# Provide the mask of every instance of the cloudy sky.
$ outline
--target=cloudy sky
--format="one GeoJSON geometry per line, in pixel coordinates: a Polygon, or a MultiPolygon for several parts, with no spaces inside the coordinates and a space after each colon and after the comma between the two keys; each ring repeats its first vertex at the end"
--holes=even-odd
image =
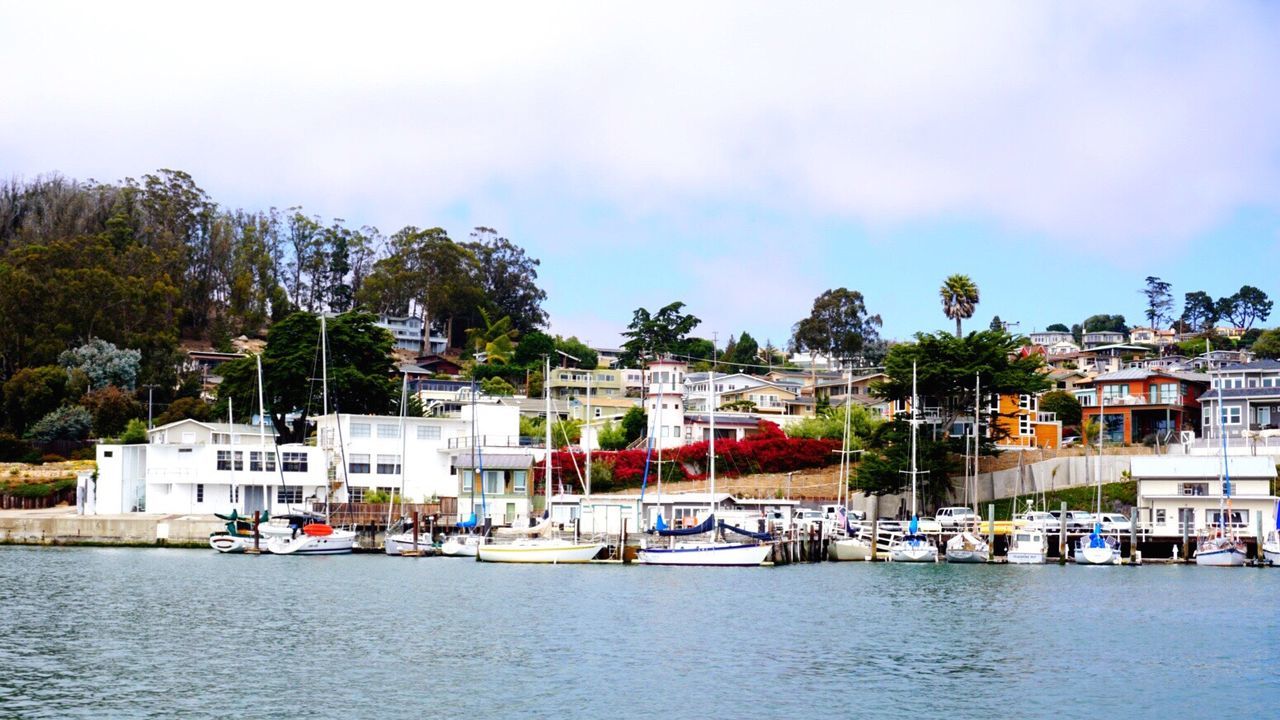
{"type": "Polygon", "coordinates": [[[1140,318],[1142,278],[1154,274],[1173,282],[1175,294],[1201,289],[1220,297],[1248,283],[1280,296],[1280,6],[1246,3],[663,3],[34,3],[0,0],[0,60],[6,69],[0,105],[0,175],[29,177],[48,172],[107,181],[172,167],[188,171],[217,201],[250,209],[291,206],[392,232],[404,225],[443,226],[460,239],[475,225],[493,226],[539,258],[554,330],[612,345],[634,309],[683,300],[704,322],[699,333],[750,333],[780,345],[822,290],[841,286],[862,291],[890,338],[947,326],[936,291],[948,273],[969,273],[983,290],[974,323],[987,324],[995,313],[1026,331],[1104,311],[1140,318]]]}

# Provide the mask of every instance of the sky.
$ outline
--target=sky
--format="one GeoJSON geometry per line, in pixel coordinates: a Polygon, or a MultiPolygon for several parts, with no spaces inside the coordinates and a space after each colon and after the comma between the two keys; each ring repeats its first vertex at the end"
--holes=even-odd
{"type": "Polygon", "coordinates": [[[942,313],[937,289],[950,273],[967,273],[982,291],[972,325],[985,327],[996,314],[1022,333],[1107,312],[1141,318],[1145,276],[1171,281],[1177,300],[1192,289],[1223,297],[1248,284],[1280,297],[1280,233],[1280,5],[1238,2],[970,2],[326,3],[0,2],[0,62],[6,70],[0,105],[0,176],[28,178],[50,173],[109,182],[166,168],[184,169],[222,205],[252,209],[300,206],[310,214],[393,232],[406,225],[445,227],[456,240],[478,225],[493,227],[538,258],[553,331],[613,346],[637,307],[657,308],[680,299],[702,322],[696,335],[749,333],[781,347],[820,293],[838,286],[860,291],[890,339],[954,326],[942,313]]]}

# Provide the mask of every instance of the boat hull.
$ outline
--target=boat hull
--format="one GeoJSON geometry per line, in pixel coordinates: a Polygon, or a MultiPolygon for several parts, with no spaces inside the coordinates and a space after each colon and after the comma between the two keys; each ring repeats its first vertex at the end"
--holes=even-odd
{"type": "Polygon", "coordinates": [[[458,537],[448,537],[441,546],[441,555],[447,557],[460,557],[475,558],[480,545],[484,544],[484,538],[480,536],[466,536],[458,537]]]}
{"type": "Polygon", "coordinates": [[[654,547],[641,549],[638,554],[638,562],[648,565],[685,566],[758,566],[764,563],[772,549],[771,545],[711,543],[676,543],[667,547],[654,547]]]}
{"type": "Polygon", "coordinates": [[[860,539],[844,539],[831,542],[829,554],[832,561],[865,561],[870,559],[872,552],[870,544],[860,539]]]}
{"type": "Polygon", "coordinates": [[[912,546],[900,546],[890,549],[890,558],[892,562],[907,563],[936,563],[938,559],[937,547],[930,545],[916,547],[912,546]]]}
{"type": "Polygon", "coordinates": [[[1280,565],[1280,547],[1264,550],[1264,560],[1268,565],[1275,566],[1280,565]]]}
{"type": "Polygon", "coordinates": [[[1204,566],[1212,566],[1233,567],[1245,565],[1246,556],[1245,552],[1237,548],[1225,548],[1225,549],[1197,552],[1195,559],[1197,565],[1204,566]]]}
{"type": "Polygon", "coordinates": [[[1046,560],[1046,553],[1043,551],[1011,551],[1007,553],[1006,560],[1008,564],[1026,564],[1030,565],[1041,564],[1045,564],[1046,560]]]}
{"type": "Polygon", "coordinates": [[[352,553],[354,548],[355,532],[336,530],[329,535],[315,536],[300,534],[295,537],[273,537],[268,540],[267,547],[271,553],[281,555],[324,555],[347,554],[352,553]]]}
{"type": "MultiPolygon", "coordinates": [[[[253,547],[253,538],[223,533],[211,535],[209,539],[210,546],[219,552],[233,554],[246,552],[253,547]]],[[[259,537],[259,551],[268,552],[268,538],[259,537]]]]}
{"type": "Polygon", "coordinates": [[[1091,547],[1077,548],[1074,557],[1076,564],[1083,565],[1119,565],[1121,561],[1120,553],[1118,548],[1108,546],[1104,547],[1091,547]]]}
{"type": "Polygon", "coordinates": [[[945,554],[945,558],[948,563],[965,564],[978,564],[987,563],[989,559],[987,550],[948,549],[945,554]]]}
{"type": "Polygon", "coordinates": [[[406,551],[423,551],[431,548],[432,544],[429,539],[419,536],[415,545],[412,533],[401,533],[403,534],[390,535],[385,538],[384,543],[384,548],[387,555],[397,556],[406,551]]]}
{"type": "Polygon", "coordinates": [[[548,541],[535,540],[508,544],[482,544],[477,547],[477,559],[482,562],[537,564],[563,564],[586,563],[594,559],[604,546],[600,543],[575,544],[564,541],[548,541]]]}

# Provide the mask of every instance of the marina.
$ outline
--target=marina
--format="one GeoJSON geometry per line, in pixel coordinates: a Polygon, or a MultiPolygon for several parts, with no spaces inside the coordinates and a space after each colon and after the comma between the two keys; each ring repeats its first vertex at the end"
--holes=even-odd
{"type": "Polygon", "coordinates": [[[410,562],[381,555],[320,557],[298,562],[228,556],[210,551],[0,547],[0,595],[8,598],[0,632],[22,641],[0,646],[0,705],[19,717],[153,717],[159,701],[169,716],[214,717],[230,696],[262,718],[293,718],[305,706],[316,716],[426,715],[523,716],[647,718],[664,701],[646,688],[711,703],[725,717],[789,717],[800,707],[829,707],[846,715],[889,717],[910,709],[964,705],[951,714],[982,717],[1014,704],[1025,717],[1055,717],[1067,705],[1080,715],[1122,712],[1129,717],[1187,717],[1229,709],[1232,717],[1269,717],[1280,685],[1275,672],[1280,619],[1269,610],[1280,587],[1280,573],[1209,571],[1180,566],[1147,567],[1135,572],[1091,572],[1053,565],[1034,567],[827,563],[760,570],[564,566],[557,569],[441,560],[410,562]],[[291,660],[268,673],[245,674],[242,650],[265,646],[288,652],[291,660]],[[1095,682],[1061,683],[1061,674],[1081,652],[1084,637],[1095,682]],[[1193,660],[1209,653],[1218,671],[1185,682],[1193,660]],[[1215,596],[1215,622],[1201,621],[1202,599],[1215,596]],[[234,577],[235,602],[194,600],[224,596],[234,577]],[[908,618],[899,611],[906,601],[921,611],[908,618]]]}

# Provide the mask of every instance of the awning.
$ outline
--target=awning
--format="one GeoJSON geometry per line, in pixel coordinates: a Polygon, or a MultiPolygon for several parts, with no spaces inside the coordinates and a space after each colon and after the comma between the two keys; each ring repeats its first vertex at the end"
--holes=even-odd
{"type": "Polygon", "coordinates": [[[514,453],[484,452],[481,448],[474,455],[470,452],[459,453],[453,457],[452,464],[454,468],[471,469],[480,466],[486,470],[527,470],[533,465],[533,458],[531,454],[525,453],[514,453]]]}

